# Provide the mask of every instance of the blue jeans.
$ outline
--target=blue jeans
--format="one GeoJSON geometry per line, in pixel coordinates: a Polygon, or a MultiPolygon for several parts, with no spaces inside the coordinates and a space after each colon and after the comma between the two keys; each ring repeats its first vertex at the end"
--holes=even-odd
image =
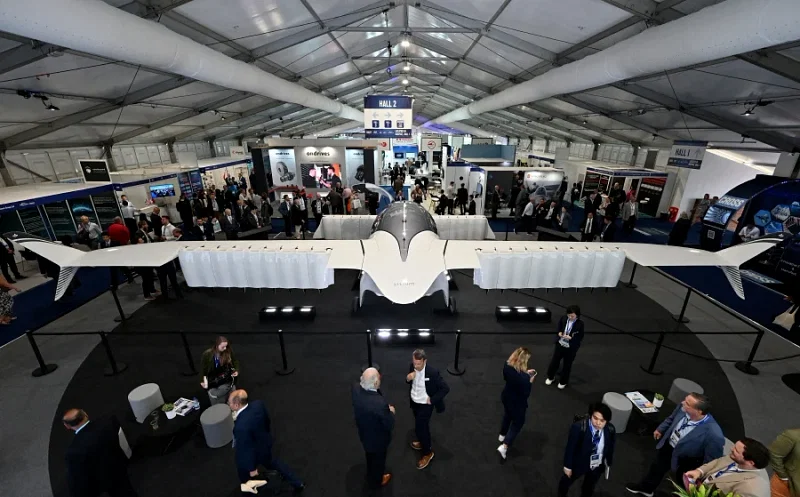
{"type": "Polygon", "coordinates": [[[505,438],[503,443],[510,447],[522,428],[525,422],[525,412],[513,412],[504,406],[504,413],[501,425],[500,434],[504,436],[505,438]]]}

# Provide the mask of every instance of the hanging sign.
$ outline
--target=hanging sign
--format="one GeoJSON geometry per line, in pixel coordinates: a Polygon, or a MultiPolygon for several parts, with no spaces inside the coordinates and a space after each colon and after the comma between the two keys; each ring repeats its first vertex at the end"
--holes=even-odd
{"type": "Polygon", "coordinates": [[[373,95],[364,97],[364,116],[365,138],[412,137],[412,110],[413,98],[405,96],[378,96],[373,95]]]}
{"type": "Polygon", "coordinates": [[[441,151],[442,145],[442,140],[438,138],[422,138],[422,150],[431,152],[436,151],[441,151]]]}
{"type": "Polygon", "coordinates": [[[79,160],[79,165],[84,177],[85,181],[90,182],[111,182],[107,161],[103,160],[79,160]]]}
{"type": "Polygon", "coordinates": [[[708,143],[704,141],[674,141],[667,165],[672,166],[694,169],[700,169],[701,165],[708,143]]]}

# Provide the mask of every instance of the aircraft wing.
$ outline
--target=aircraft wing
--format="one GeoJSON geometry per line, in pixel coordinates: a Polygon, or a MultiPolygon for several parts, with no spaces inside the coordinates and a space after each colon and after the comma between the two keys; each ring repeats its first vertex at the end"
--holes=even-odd
{"type": "Polygon", "coordinates": [[[87,252],[23,234],[11,237],[13,242],[57,264],[61,269],[56,291],[56,300],[61,298],[79,267],[159,267],[179,257],[184,276],[189,286],[198,287],[275,288],[322,289],[333,283],[333,269],[362,269],[365,251],[362,244],[372,241],[322,240],[223,241],[199,242],[169,242],[121,246],[87,252]]]}
{"type": "Polygon", "coordinates": [[[714,252],[680,247],[644,244],[618,243],[604,243],[448,241],[445,250],[445,264],[447,269],[475,269],[474,283],[483,289],[613,287],[617,285],[626,258],[643,266],[717,266],[722,269],[739,298],[744,298],[739,266],[779,243],[784,239],[778,236],[769,236],[714,252]]]}

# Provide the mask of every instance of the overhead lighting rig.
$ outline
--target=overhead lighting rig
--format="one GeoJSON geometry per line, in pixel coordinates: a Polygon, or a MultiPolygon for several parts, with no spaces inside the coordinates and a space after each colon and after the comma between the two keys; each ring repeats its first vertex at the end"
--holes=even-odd
{"type": "Polygon", "coordinates": [[[53,111],[58,111],[61,109],[50,102],[49,97],[41,93],[29,91],[30,90],[17,90],[17,95],[22,97],[27,100],[28,99],[33,98],[41,100],[46,110],[53,111]]]}

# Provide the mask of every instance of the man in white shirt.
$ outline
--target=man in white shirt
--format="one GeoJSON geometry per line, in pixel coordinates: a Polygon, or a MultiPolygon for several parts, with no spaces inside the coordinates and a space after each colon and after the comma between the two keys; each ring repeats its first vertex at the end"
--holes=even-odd
{"type": "Polygon", "coordinates": [[[132,203],[128,199],[126,195],[121,195],[120,200],[120,208],[125,225],[131,234],[132,236],[137,230],[136,211],[138,211],[132,203]]]}
{"type": "MultiPolygon", "coordinates": [[[[529,197],[529,201],[524,208],[520,222],[520,227],[530,235],[535,227],[534,219],[535,205],[535,196],[531,195],[529,197]]],[[[518,229],[515,229],[515,233],[518,233],[518,229]]]]}
{"type": "Polygon", "coordinates": [[[101,228],[95,223],[90,221],[90,219],[86,216],[81,216],[78,228],[78,234],[80,238],[84,236],[88,238],[89,246],[92,250],[98,249],[100,238],[102,232],[101,228]]]}
{"type": "Polygon", "coordinates": [[[725,495],[732,493],[741,497],[769,497],[771,492],[767,473],[765,469],[770,461],[770,454],[769,449],[755,439],[744,438],[735,443],[728,456],[723,456],[708,463],[695,470],[686,472],[689,483],[714,485],[725,495]]]}
{"type": "Polygon", "coordinates": [[[761,235],[759,228],[752,223],[749,223],[743,228],[738,233],[741,238],[743,242],[751,241],[757,238],[761,235]]]}
{"type": "Polygon", "coordinates": [[[175,227],[172,225],[168,216],[162,216],[161,220],[162,222],[162,232],[161,241],[174,241],[175,239],[174,233],[175,227]]]}
{"type": "Polygon", "coordinates": [[[633,233],[633,232],[638,215],[638,204],[632,195],[624,205],[622,210],[623,228],[623,232],[629,235],[633,233]]]}
{"type": "Polygon", "coordinates": [[[417,439],[411,443],[411,448],[422,452],[422,456],[416,465],[417,469],[423,469],[427,467],[434,456],[429,425],[434,408],[440,413],[445,410],[443,398],[449,393],[449,388],[438,371],[434,368],[427,365],[427,357],[424,349],[416,349],[412,355],[412,362],[409,373],[406,378],[410,391],[410,405],[415,418],[415,430],[417,439]]]}
{"type": "Polygon", "coordinates": [[[593,212],[588,212],[586,220],[583,223],[581,227],[581,242],[590,242],[594,240],[596,234],[597,226],[595,223],[594,214],[593,212]]]}

